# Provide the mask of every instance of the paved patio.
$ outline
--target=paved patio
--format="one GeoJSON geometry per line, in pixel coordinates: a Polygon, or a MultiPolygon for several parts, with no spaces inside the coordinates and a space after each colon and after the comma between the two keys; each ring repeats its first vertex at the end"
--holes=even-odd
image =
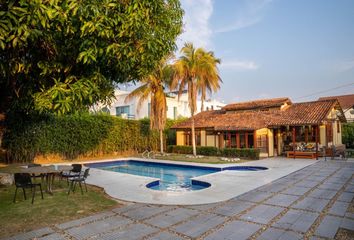
{"type": "Polygon", "coordinates": [[[321,161],[275,181],[227,201],[211,204],[190,206],[154,205],[136,203],[88,217],[15,236],[10,239],[131,239],[250,239],[267,239],[271,240],[280,239],[353,239],[354,227],[354,208],[353,204],[354,190],[354,162],[329,162],[321,161]]]}

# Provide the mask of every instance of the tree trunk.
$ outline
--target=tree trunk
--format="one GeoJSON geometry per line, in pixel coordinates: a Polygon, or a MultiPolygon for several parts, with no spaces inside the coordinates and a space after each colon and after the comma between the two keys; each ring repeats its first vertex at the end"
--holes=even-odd
{"type": "Polygon", "coordinates": [[[195,156],[197,155],[196,150],[195,134],[195,127],[194,120],[194,116],[193,114],[191,119],[192,121],[192,130],[191,128],[192,132],[192,141],[193,155],[195,156]]]}
{"type": "Polygon", "coordinates": [[[163,146],[164,146],[163,141],[163,130],[162,129],[158,130],[160,131],[160,153],[163,154],[164,153],[163,146]]]}
{"type": "Polygon", "coordinates": [[[201,112],[205,111],[204,110],[204,100],[202,98],[201,103],[201,112]]]}

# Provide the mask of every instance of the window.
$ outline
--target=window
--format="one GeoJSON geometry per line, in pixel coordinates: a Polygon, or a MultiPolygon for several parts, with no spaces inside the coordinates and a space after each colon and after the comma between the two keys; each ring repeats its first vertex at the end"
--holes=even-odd
{"type": "Polygon", "coordinates": [[[261,154],[262,153],[266,153],[268,152],[267,149],[267,137],[269,136],[265,135],[259,135],[261,136],[257,136],[257,148],[260,149],[261,154]]]}
{"type": "Polygon", "coordinates": [[[129,115],[129,106],[118,106],[120,107],[116,107],[116,116],[122,116],[120,115],[125,114],[129,115]]]}
{"type": "Polygon", "coordinates": [[[337,121],[337,133],[340,133],[340,129],[341,125],[340,126],[340,121],[337,121]]]}

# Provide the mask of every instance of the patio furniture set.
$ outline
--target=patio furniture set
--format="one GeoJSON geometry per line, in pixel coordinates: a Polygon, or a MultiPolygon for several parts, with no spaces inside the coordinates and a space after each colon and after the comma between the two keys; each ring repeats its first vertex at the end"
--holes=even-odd
{"type": "Polygon", "coordinates": [[[16,188],[14,197],[13,201],[15,204],[17,193],[18,188],[22,188],[25,200],[26,200],[26,193],[25,189],[31,189],[32,195],[32,204],[33,204],[36,191],[36,187],[39,187],[41,194],[43,200],[43,196],[42,185],[45,179],[46,188],[46,192],[53,195],[53,183],[56,175],[61,180],[66,179],[68,186],[68,196],[72,192],[74,192],[77,183],[79,186],[83,195],[82,183],[84,183],[86,192],[87,192],[86,181],[85,181],[89,174],[89,168],[86,168],[83,172],[82,168],[82,164],[62,165],[41,166],[40,164],[30,164],[25,167],[19,167],[14,174],[14,179],[16,188]],[[33,179],[41,177],[41,183],[34,183],[33,179]]]}

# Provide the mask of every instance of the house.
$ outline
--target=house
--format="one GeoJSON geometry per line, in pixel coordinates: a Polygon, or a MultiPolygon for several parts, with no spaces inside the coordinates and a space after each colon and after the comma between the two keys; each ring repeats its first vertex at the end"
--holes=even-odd
{"type": "MultiPolygon", "coordinates": [[[[346,121],[341,107],[337,99],[321,100],[310,102],[292,103],[289,98],[275,98],[230,104],[226,105],[221,110],[205,111],[195,115],[196,142],[197,146],[214,146],[220,148],[259,148],[262,156],[277,156],[292,151],[301,151],[316,152],[316,156],[322,146],[341,145],[341,123],[346,121]]],[[[176,141],[177,145],[191,145],[191,119],[189,119],[172,127],[176,130],[176,141]]]]}
{"type": "MultiPolygon", "coordinates": [[[[134,119],[138,119],[147,118],[150,116],[150,99],[144,101],[140,107],[138,107],[139,98],[134,98],[126,102],[126,97],[131,93],[127,91],[117,90],[116,89],[115,94],[116,99],[111,105],[103,108],[101,106],[101,110],[111,114],[112,115],[120,116],[124,118],[134,119]]],[[[172,119],[176,119],[184,117],[191,117],[190,110],[188,104],[188,96],[186,92],[183,92],[179,99],[177,92],[171,92],[167,94],[167,118],[172,119]]],[[[204,102],[204,110],[214,110],[221,109],[225,104],[221,102],[214,100],[208,100],[204,102]]],[[[197,102],[197,113],[199,113],[201,109],[201,102],[199,99],[197,102]]]]}
{"type": "Polygon", "coordinates": [[[322,97],[318,99],[320,100],[333,99],[337,99],[339,102],[342,108],[344,113],[347,120],[347,122],[354,122],[354,94],[350,94],[352,95],[331,96],[327,97],[322,97]]]}

